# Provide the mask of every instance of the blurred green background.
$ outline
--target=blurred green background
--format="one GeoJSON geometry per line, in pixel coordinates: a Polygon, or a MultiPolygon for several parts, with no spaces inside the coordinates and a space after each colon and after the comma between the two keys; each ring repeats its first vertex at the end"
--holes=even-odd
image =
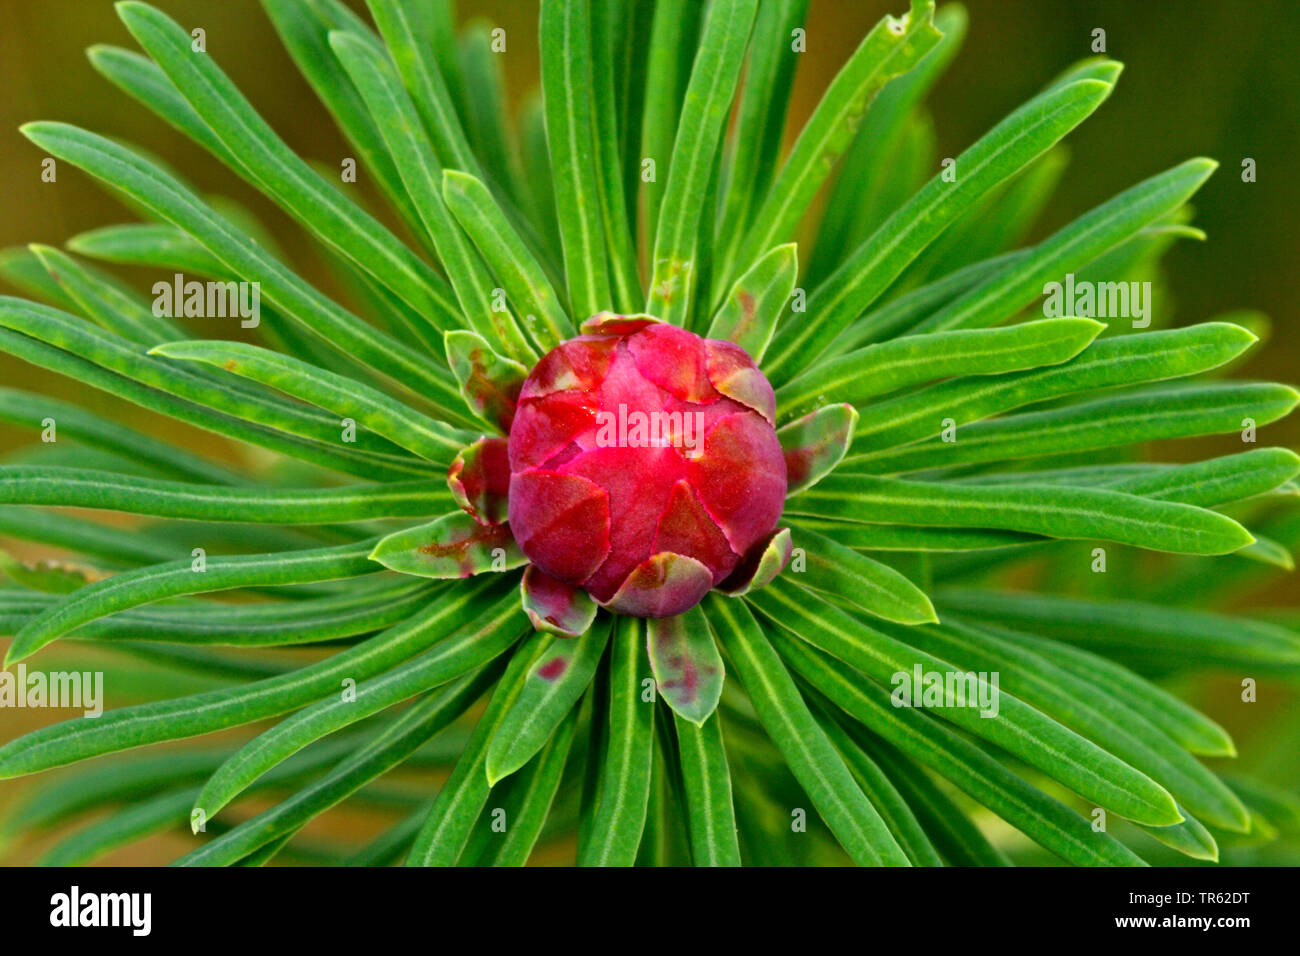
{"type": "MultiPolygon", "coordinates": [[[[941,156],[955,155],[1069,64],[1092,53],[1093,30],[1106,30],[1106,52],[1127,64],[1117,90],[1098,113],[1067,139],[1072,163],[1031,240],[1045,235],[1132,184],[1195,154],[1219,159],[1222,167],[1195,198],[1196,224],[1210,234],[1207,243],[1179,242],[1166,258],[1169,291],[1177,303],[1176,325],[1197,322],[1237,307],[1262,310],[1273,318],[1273,333],[1238,374],[1296,383],[1300,345],[1295,304],[1300,298],[1300,238],[1295,227],[1300,184],[1290,163],[1300,152],[1300,2],[1280,0],[966,0],[971,22],[963,49],[929,99],[941,156]],[[1240,164],[1247,156],[1257,163],[1257,182],[1243,183],[1240,164]]],[[[70,166],[60,165],[57,184],[40,182],[41,153],[16,131],[20,123],[35,119],[61,119],[136,143],[166,159],[203,190],[229,195],[248,205],[272,226],[297,269],[327,290],[335,288],[296,224],[204,152],[98,77],[83,54],[91,43],[135,46],[107,0],[0,0],[0,248],[34,241],[58,246],[78,232],[132,218],[115,200],[70,166]]],[[[285,53],[256,0],[153,0],[187,27],[203,26],[211,54],[288,143],[306,157],[334,166],[351,152],[285,53]]],[[[1234,734],[1241,749],[1268,780],[1295,785],[1294,747],[1300,712],[1287,683],[1267,685],[1278,692],[1249,710],[1236,704],[1236,683],[1224,677],[1186,689],[1234,734]]],[[[903,13],[907,0],[812,0],[806,54],[801,57],[787,139],[791,141],[830,80],[866,32],[884,13],[903,13]]],[[[459,0],[460,21],[482,17],[507,30],[506,77],[513,103],[538,82],[535,0],[459,0]]],[[[161,429],[155,417],[0,355],[0,382],[87,402],[102,412],[155,432],[161,429]]],[[[166,836],[108,861],[168,860],[187,842],[166,836]]],[[[170,438],[234,458],[225,441],[184,426],[170,425],[170,438]]],[[[64,715],[8,711],[3,714],[2,740],[64,715]]],[[[1300,415],[1263,431],[1264,443],[1300,446],[1300,415]]],[[[1277,580],[1266,602],[1300,604],[1294,576],[1277,580]]],[[[32,434],[0,425],[0,451],[31,440],[32,434]]],[[[122,272],[144,290],[157,277],[122,272]]],[[[374,199],[363,172],[358,188],[374,199]]],[[[0,786],[0,805],[15,792],[0,786]]]]}

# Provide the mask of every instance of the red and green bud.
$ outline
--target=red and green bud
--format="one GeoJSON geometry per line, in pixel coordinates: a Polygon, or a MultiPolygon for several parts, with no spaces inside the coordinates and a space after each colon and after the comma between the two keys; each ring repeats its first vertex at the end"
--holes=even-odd
{"type": "Polygon", "coordinates": [[[685,612],[732,575],[746,558],[760,559],[780,516],[786,492],[786,461],[774,429],[775,403],[771,386],[746,353],[733,343],[708,339],[649,317],[602,314],[583,324],[583,334],[558,346],[541,359],[521,387],[509,437],[509,525],[519,546],[535,567],[553,579],[583,590],[609,609],[642,617],[667,617],[685,612]]]}

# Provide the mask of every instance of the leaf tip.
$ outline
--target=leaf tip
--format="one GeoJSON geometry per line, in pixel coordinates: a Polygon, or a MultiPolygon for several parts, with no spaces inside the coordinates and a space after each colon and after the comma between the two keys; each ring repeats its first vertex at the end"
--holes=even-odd
{"type": "Polygon", "coordinates": [[[1107,99],[1114,89],[1115,82],[1091,77],[1079,79],[1069,83],[1062,90],[1071,90],[1082,101],[1086,102],[1090,108],[1095,108],[1107,99]]]}
{"type": "Polygon", "coordinates": [[[1255,544],[1257,539],[1243,526],[1236,522],[1233,523],[1235,527],[1230,533],[1242,542],[1232,548],[1230,553],[1255,544]]]}
{"type": "Polygon", "coordinates": [[[42,140],[44,133],[48,132],[50,126],[53,125],[50,121],[30,121],[19,125],[18,129],[20,133],[30,141],[37,145],[43,145],[42,140]]]}
{"type": "Polygon", "coordinates": [[[455,188],[463,192],[468,187],[478,182],[477,178],[473,175],[457,169],[448,168],[443,170],[443,177],[444,191],[454,184],[455,188]]]}
{"type": "Polygon", "coordinates": [[[2,665],[0,663],[0,669],[6,669],[19,662],[31,656],[32,650],[27,647],[20,637],[16,637],[11,644],[5,655],[2,665]]]}
{"type": "Polygon", "coordinates": [[[788,261],[792,264],[797,264],[798,258],[798,245],[795,241],[775,246],[771,253],[774,257],[784,263],[788,261]]]}
{"type": "Polygon", "coordinates": [[[154,10],[150,6],[137,0],[118,0],[114,4],[114,9],[118,17],[129,27],[132,20],[141,20],[154,10]]]}
{"type": "Polygon", "coordinates": [[[494,737],[486,756],[484,769],[485,775],[489,788],[495,787],[498,783],[515,771],[516,767],[510,766],[508,747],[498,745],[505,742],[498,737],[494,737]]]}

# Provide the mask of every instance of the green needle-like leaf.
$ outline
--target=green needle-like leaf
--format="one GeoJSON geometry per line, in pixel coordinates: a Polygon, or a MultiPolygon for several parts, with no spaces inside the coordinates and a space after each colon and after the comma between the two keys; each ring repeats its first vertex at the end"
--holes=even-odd
{"type": "Polygon", "coordinates": [[[1238,432],[1250,424],[1265,425],[1288,415],[1300,402],[1300,392],[1288,385],[1227,382],[1144,390],[1038,412],[1030,412],[986,422],[978,422],[957,431],[957,441],[927,440],[900,448],[848,457],[845,470],[864,470],[876,473],[901,473],[954,465],[1035,457],[1047,446],[1055,452],[1087,451],[1156,440],[1238,432]]]}
{"type": "Polygon", "coordinates": [[[62,839],[41,856],[38,865],[52,867],[70,867],[88,864],[110,852],[159,832],[179,827],[185,820],[194,791],[190,789],[163,791],[120,809],[62,839]]]}
{"type": "Polygon", "coordinates": [[[81,264],[71,257],[54,248],[33,244],[30,248],[60,286],[75,300],[81,311],[106,330],[133,341],[150,345],[184,336],[179,327],[167,318],[155,315],[147,300],[104,274],[81,264]]]}
{"type": "MultiPolygon", "coordinates": [[[[943,73],[962,45],[968,25],[968,14],[959,2],[943,5],[934,15],[934,27],[943,37],[912,69],[893,79],[875,96],[845,155],[829,197],[810,262],[809,283],[815,285],[840,264],[844,256],[862,242],[897,205],[890,198],[894,191],[915,188],[896,157],[916,139],[918,103],[943,73]],[[893,168],[894,175],[881,176],[879,170],[893,168]]],[[[928,166],[933,160],[927,155],[923,161],[928,166]]]]}
{"type": "MultiPolygon", "coordinates": [[[[1001,747],[1089,799],[1128,818],[1153,825],[1170,825],[1180,820],[1171,796],[1148,776],[1065,727],[999,686],[997,691],[979,674],[970,686],[979,686],[977,706],[962,706],[962,700],[939,711],[942,718],[1001,747]]],[[[882,686],[899,688],[898,674],[912,675],[915,669],[943,673],[967,673],[960,666],[928,654],[869,627],[799,586],[780,581],[747,599],[769,619],[862,672],[882,686]]]]}
{"type": "Polygon", "coordinates": [[[941,790],[921,769],[916,767],[894,748],[853,720],[845,720],[842,724],[856,744],[869,754],[885,772],[925,830],[927,836],[949,864],[956,866],[1010,866],[1011,862],[988,838],[955,800],[941,790]]]}
{"type": "Polygon", "coordinates": [[[766,370],[775,385],[782,384],[820,355],[849,323],[860,316],[916,256],[981,195],[1047,150],[1100,105],[1111,91],[1111,85],[1093,80],[1082,80],[1045,92],[1021,107],[955,160],[956,180],[949,183],[942,172],[893,215],[809,298],[807,320],[788,324],[776,336],[766,370]]]}
{"type": "Polygon", "coordinates": [[[497,837],[498,842],[478,861],[476,865],[505,866],[524,866],[542,832],[560,784],[578,721],[579,710],[576,706],[547,739],[541,751],[513,778],[511,796],[505,808],[507,824],[506,832],[497,837]]]}
{"type": "Polygon", "coordinates": [[[481,160],[486,174],[512,202],[518,203],[523,193],[517,151],[507,126],[509,115],[500,51],[497,47],[492,24],[483,20],[473,20],[460,32],[458,56],[464,77],[466,127],[475,156],[481,160]]]}
{"type": "Polygon", "coordinates": [[[908,857],[892,836],[884,821],[857,785],[844,762],[811,713],[777,653],[749,611],[739,602],[710,596],[707,611],[718,630],[725,635],[723,643],[736,672],[743,681],[760,720],[825,821],[852,859],[861,865],[909,865],[908,857]]]}
{"type": "Polygon", "coordinates": [[[724,289],[731,263],[757,208],[764,199],[776,167],[798,56],[791,41],[795,29],[803,27],[809,0],[774,0],[759,4],[747,57],[745,76],[738,103],[730,151],[725,155],[721,183],[724,190],[718,234],[719,260],[725,266],[715,274],[713,302],[724,289]]]}
{"type": "Polygon", "coordinates": [[[102,567],[111,568],[157,563],[168,559],[174,552],[159,542],[143,538],[137,532],[103,525],[77,517],[20,506],[0,506],[0,534],[26,541],[37,542],[95,558],[102,567]]]}
{"type": "Polygon", "coordinates": [[[1082,352],[1106,326],[1090,319],[1045,319],[1003,329],[943,332],[921,337],[908,337],[866,347],[816,365],[776,391],[782,417],[797,417],[831,401],[842,401],[861,406],[867,399],[923,382],[958,376],[995,374],[1059,364],[1082,352]]]}
{"type": "Polygon", "coordinates": [[[856,720],[868,726],[910,757],[949,779],[952,783],[1057,856],[1075,865],[1132,866],[1144,862],[1109,834],[1093,830],[1089,821],[1062,803],[1031,786],[978,747],[917,708],[893,708],[888,690],[865,681],[843,664],[798,639],[776,631],[771,635],[782,656],[810,683],[856,720]]]}
{"type": "Polygon", "coordinates": [[[80,718],[40,729],[0,747],[0,778],[12,777],[139,746],[203,734],[281,714],[338,692],[344,678],[359,681],[394,667],[477,616],[490,600],[515,591],[511,584],[487,578],[481,582],[467,582],[408,619],[363,642],[305,667],[238,687],[108,711],[92,722],[80,718]]]}
{"type": "Polygon", "coordinates": [[[120,89],[213,154],[234,171],[252,182],[251,178],[228,147],[186,100],[167,75],[154,60],[137,52],[107,45],[95,45],[87,50],[88,58],[95,69],[120,89]]]}
{"type": "Polygon", "coordinates": [[[635,860],[645,825],[651,778],[651,767],[654,750],[654,702],[643,697],[644,680],[650,680],[650,668],[643,649],[643,626],[638,618],[618,615],[614,621],[609,669],[608,727],[603,755],[592,751],[588,760],[599,761],[598,797],[586,839],[580,837],[577,860],[579,866],[631,866],[635,860]]]}
{"type": "Polygon", "coordinates": [[[1102,487],[1148,497],[1204,506],[1215,506],[1279,490],[1300,471],[1300,456],[1286,448],[1261,448],[1198,462],[1176,465],[1142,462],[1027,471],[994,472],[968,476],[961,480],[975,484],[1002,484],[1026,481],[1035,484],[1057,484],[1087,487],[1102,487]]]}
{"type": "Polygon", "coordinates": [[[484,572],[502,572],[521,566],[527,560],[514,541],[507,524],[482,525],[462,511],[455,511],[431,522],[395,532],[378,541],[369,556],[371,560],[400,573],[437,578],[460,578],[484,572]]]}
{"type": "MultiPolygon", "coordinates": [[[[23,293],[43,302],[69,312],[76,312],[79,308],[77,301],[57,282],[31,248],[25,246],[0,249],[0,277],[23,293]]],[[[84,253],[93,257],[92,253],[84,253]]]]}
{"type": "MultiPolygon", "coordinates": [[[[358,581],[344,593],[298,601],[243,604],[218,603],[206,601],[126,611],[80,626],[76,638],[120,642],[150,641],[187,645],[228,645],[252,647],[313,643],[377,631],[400,622],[425,606],[433,596],[435,586],[427,582],[410,583],[379,580],[374,588],[358,581]]],[[[13,604],[5,605],[4,617],[15,619],[20,627],[56,602],[56,597],[48,596],[21,609],[13,604]]]]}
{"type": "Polygon", "coordinates": [[[535,225],[550,250],[559,250],[560,244],[554,185],[545,128],[545,110],[539,90],[531,90],[524,98],[519,121],[525,177],[524,182],[528,190],[528,210],[535,225]]]}
{"type": "MultiPolygon", "coordinates": [[[[1059,143],[1010,180],[993,190],[965,213],[959,221],[921,255],[908,269],[901,281],[909,285],[928,281],[936,276],[1008,250],[1025,238],[1041,215],[1057,186],[1068,163],[1068,151],[1059,143]]],[[[910,149],[917,134],[912,134],[903,146],[910,149]]]]}
{"type": "Polygon", "coordinates": [[[35,466],[8,466],[0,470],[0,503],[101,509],[192,520],[294,524],[358,521],[387,517],[416,517],[444,511],[454,503],[443,482],[434,480],[388,483],[332,488],[279,489],[202,485],[179,481],[162,481],[91,470],[35,466]]]}
{"type": "Polygon", "coordinates": [[[806,567],[800,579],[805,585],[845,600],[875,616],[906,624],[916,624],[939,621],[929,598],[906,577],[892,568],[839,544],[831,537],[802,528],[797,537],[798,546],[805,552],[806,567]]]}
{"type": "Polygon", "coordinates": [[[1024,405],[1086,391],[1187,376],[1213,369],[1237,357],[1258,340],[1245,328],[1225,323],[1205,323],[1184,329],[1149,332],[1098,340],[1078,356],[1058,366],[985,378],[953,380],[873,405],[870,417],[859,421],[853,456],[873,450],[890,448],[941,433],[944,418],[951,418],[957,427],[1024,405]]]}
{"type": "MultiPolygon", "coordinates": [[[[362,433],[353,447],[346,447],[339,422],[325,414],[264,395],[260,396],[175,367],[147,355],[127,341],[99,331],[69,315],[22,300],[0,297],[0,325],[76,356],[71,364],[88,361],[116,375],[108,377],[114,391],[173,417],[199,421],[212,430],[253,441],[322,463],[354,459],[397,468],[410,461],[396,446],[373,435],[362,433]],[[211,410],[209,415],[195,412],[194,407],[211,410]]],[[[59,371],[69,366],[59,361],[59,371]]]]}
{"type": "Polygon", "coordinates": [[[697,866],[740,866],[741,861],[732,796],[732,781],[724,746],[720,716],[715,712],[699,726],[677,714],[675,722],[693,863],[697,866]]]}
{"type": "Polygon", "coordinates": [[[354,420],[389,441],[439,464],[448,463],[460,449],[475,439],[475,433],[454,428],[420,413],[378,390],[341,375],[311,365],[298,359],[243,343],[196,340],[170,343],[150,349],[149,354],[204,363],[277,389],[293,397],[354,420]]]}
{"type": "Polygon", "coordinates": [[[251,586],[298,584],[355,577],[374,572],[378,567],[367,558],[376,541],[372,540],[339,546],[263,555],[194,557],[124,572],[83,587],[27,624],[18,632],[6,656],[6,665],[23,659],[77,627],[117,611],[173,597],[251,586]]]}
{"type": "Polygon", "coordinates": [[[914,866],[942,866],[943,861],[898,791],[868,754],[858,747],[836,718],[844,716],[832,704],[822,704],[817,710],[818,723],[844,759],[856,782],[879,812],[914,866]]]}
{"type": "Polygon", "coordinates": [[[366,102],[394,158],[403,183],[449,277],[463,316],[470,327],[516,359],[533,360],[536,356],[510,313],[494,309],[492,279],[480,256],[448,210],[442,195],[442,172],[415,109],[384,53],[350,33],[330,33],[330,45],[366,102]]]}
{"type": "Polygon", "coordinates": [[[66,243],[68,248],[82,255],[106,262],[190,273],[207,276],[218,276],[229,271],[220,260],[184,231],[167,223],[125,223],[92,229],[72,237],[66,243]]]}
{"type": "Polygon", "coordinates": [[[1144,602],[1110,599],[1103,602],[1042,595],[952,589],[942,592],[939,603],[970,617],[1074,643],[1093,650],[1122,655],[1124,659],[1168,666],[1186,661],[1205,666],[1248,667],[1252,664],[1300,662],[1300,637],[1281,627],[1264,622],[1193,610],[1160,606],[1144,602]]]}
{"type": "Polygon", "coordinates": [[[447,205],[502,284],[517,313],[522,316],[527,330],[544,350],[548,350],[574,334],[574,323],[564,309],[541,264],[534,258],[482,182],[467,174],[451,169],[444,172],[443,196],[447,205]]]}
{"type": "Polygon", "coordinates": [[[891,338],[916,324],[923,318],[990,276],[1027,255],[1028,250],[1017,250],[967,265],[929,283],[899,295],[871,310],[850,325],[828,349],[826,354],[837,355],[859,348],[864,345],[891,338]]]}
{"type": "MultiPolygon", "coordinates": [[[[166,787],[192,783],[196,785],[228,755],[228,750],[205,748],[191,752],[133,758],[105,763],[95,775],[87,778],[75,773],[62,773],[38,787],[31,788],[18,805],[8,812],[0,829],[0,840],[23,832],[36,832],[46,830],[101,807],[135,800],[157,793],[166,787]]],[[[189,809],[188,803],[177,816],[184,819],[189,809]]]]}
{"type": "Polygon", "coordinates": [[[1268,821],[1278,826],[1283,832],[1292,833],[1300,832],[1300,798],[1278,786],[1240,775],[1233,775],[1226,778],[1229,785],[1253,811],[1263,814],[1268,821]]]}
{"type": "Polygon", "coordinates": [[[789,503],[791,512],[843,521],[967,528],[997,528],[1062,538],[1111,540],[1149,549],[1191,554],[1227,554],[1249,544],[1252,538],[1238,523],[1225,516],[1201,508],[1101,489],[1022,485],[992,487],[908,481],[857,474],[836,473],[789,503]]]}
{"type": "Polygon", "coordinates": [[[489,785],[493,786],[528,763],[546,744],[551,736],[570,713],[590,683],[608,642],[610,631],[609,621],[601,621],[579,637],[557,639],[550,643],[529,672],[518,698],[502,720],[488,748],[485,768],[489,785]]]}
{"type": "Polygon", "coordinates": [[[1124,191],[1036,246],[1028,255],[1005,268],[916,326],[912,333],[961,328],[980,328],[993,325],[1037,299],[1043,293],[1045,282],[1060,281],[1065,274],[1075,272],[1106,251],[1113,248],[1183,205],[1217,168],[1218,163],[1198,157],[1124,191]]]}
{"type": "Polygon", "coordinates": [[[49,396],[14,389],[0,388],[0,419],[12,425],[35,429],[45,417],[52,418],[57,422],[58,434],[85,445],[123,454],[156,470],[168,478],[181,478],[209,483],[232,484],[240,481],[234,473],[220,465],[154,437],[136,431],[93,412],[49,396]]]}
{"type": "Polygon", "coordinates": [[[210,819],[263,773],[315,740],[476,669],[508,650],[528,626],[516,603],[506,597],[465,626],[462,632],[388,672],[352,686],[345,686],[341,692],[300,711],[250,741],[222,764],[207,782],[194,803],[203,820],[210,819]]]}
{"type": "MultiPolygon", "coordinates": [[[[651,254],[651,282],[645,310],[668,322],[686,326],[692,319],[701,257],[700,224],[708,206],[709,186],[715,174],[717,153],[744,62],[744,53],[757,8],[757,0],[714,0],[705,15],[702,34],[685,94],[651,254]]],[[[764,241],[752,256],[753,260],[776,243],[764,241]]]]}
{"type": "Polygon", "coordinates": [[[378,222],[324,181],[275,134],[210,57],[193,55],[190,34],[163,13],[143,3],[126,0],[115,7],[123,21],[143,48],[149,53],[242,170],[308,228],[376,278],[424,316],[431,318],[455,314],[444,285],[429,268],[378,222]]]}
{"type": "Polygon", "coordinates": [[[775,331],[777,321],[794,290],[798,271],[797,246],[792,243],[773,248],[735,282],[715,313],[707,333],[709,338],[730,340],[743,348],[759,364],[775,331]]]}
{"type": "Polygon", "coordinates": [[[570,305],[578,322],[613,305],[606,255],[605,233],[600,204],[586,195],[586,190],[598,182],[595,123],[593,116],[590,10],[587,0],[543,0],[540,20],[541,66],[547,133],[570,305]]]}
{"type": "MultiPolygon", "coordinates": [[[[422,232],[420,219],[402,184],[396,167],[373,118],[345,72],[335,69],[329,38],[329,32],[355,28],[356,20],[338,15],[337,5],[305,2],[301,0],[262,0],[263,7],[295,64],[333,117],[340,130],[358,152],[359,162],[417,237],[422,232]]],[[[375,42],[373,34],[356,29],[356,34],[375,42]]]]}
{"type": "Polygon", "coordinates": [[[1152,474],[1122,479],[1109,486],[1117,490],[1162,500],[1172,500],[1204,506],[1213,506],[1264,494],[1279,488],[1300,474],[1300,456],[1287,448],[1262,448],[1200,462],[1161,468],[1152,474]]]}
{"type": "MultiPolygon", "coordinates": [[[[454,387],[442,374],[391,339],[361,322],[286,268],[213,211],[175,179],[133,152],[99,136],[59,123],[36,123],[23,126],[21,131],[39,146],[140,201],[157,215],[189,233],[231,270],[246,280],[260,282],[261,295],[283,313],[332,346],[413,388],[427,389],[427,396],[445,409],[455,408],[446,401],[455,397],[454,387]]],[[[448,420],[458,423],[465,421],[448,410],[448,420]]]]}
{"type": "Polygon", "coordinates": [[[502,720],[519,695],[531,667],[555,638],[548,634],[534,633],[515,650],[452,774],[445,783],[414,841],[406,860],[406,866],[452,866],[459,860],[466,847],[472,829],[488,797],[490,788],[484,768],[488,747],[502,720]]]}
{"type": "Polygon", "coordinates": [[[647,651],[659,694],[676,715],[699,726],[703,724],[715,710],[721,695],[726,673],[705,614],[697,606],[682,614],[667,618],[652,618],[647,620],[647,651]]]}
{"type": "Polygon", "coordinates": [[[1142,831],[1158,841],[1193,859],[1214,862],[1219,862],[1219,848],[1213,836],[1200,821],[1184,812],[1186,818],[1181,823],[1166,827],[1141,827],[1142,831]]]}
{"type": "MultiPolygon", "coordinates": [[[[623,46],[627,34],[636,28],[634,3],[592,4],[590,19],[592,78],[591,108],[594,122],[596,171],[598,179],[594,187],[601,209],[610,264],[610,273],[617,310],[626,313],[634,312],[645,298],[637,268],[633,223],[629,221],[629,208],[624,186],[624,161],[620,125],[627,120],[619,108],[626,109],[626,102],[620,102],[620,71],[627,68],[628,51],[623,46]]],[[[644,41],[638,37],[635,41],[638,45],[644,41]]]]}
{"type": "Polygon", "coordinates": [[[1230,736],[1221,726],[1166,690],[1113,661],[1063,643],[1020,631],[1013,631],[985,621],[980,625],[1014,643],[1019,643],[1080,679],[1089,681],[1119,700],[1190,752],[1207,756],[1235,757],[1237,752],[1230,736]]]}
{"type": "Polygon", "coordinates": [[[700,0],[663,0],[654,4],[645,79],[646,86],[641,137],[641,169],[646,201],[645,231],[651,243],[657,233],[658,222],[684,95],[693,63],[704,5],[700,0]]]}
{"type": "Polygon", "coordinates": [[[440,164],[477,175],[482,171],[467,138],[457,106],[467,103],[463,77],[455,48],[455,32],[450,11],[442,0],[429,6],[435,9],[444,7],[442,30],[421,29],[419,10],[399,0],[367,0],[367,5],[383,38],[386,47],[435,147],[440,164]]]}
{"type": "MultiPolygon", "coordinates": [[[[358,747],[327,773],[305,786],[284,801],[240,824],[177,861],[180,866],[206,866],[229,865],[276,841],[290,837],[309,821],[406,759],[428,740],[446,728],[480,697],[500,669],[489,665],[469,674],[447,687],[428,694],[405,711],[386,728],[363,746],[358,747]]],[[[267,773],[262,779],[270,778],[282,767],[291,766],[292,758],[267,773]]],[[[192,803],[203,799],[200,794],[192,803]]]]}
{"type": "Polygon", "coordinates": [[[1244,833],[1249,827],[1249,815],[1245,807],[1222,782],[1163,733],[1130,708],[1089,682],[1072,680],[1069,673],[1024,649],[999,640],[994,634],[973,627],[947,622],[943,628],[918,628],[906,635],[912,645],[979,671],[998,672],[1004,686],[1012,688],[1023,700],[1153,777],[1184,807],[1217,827],[1244,833]]]}
{"type": "Polygon", "coordinates": [[[886,16],[870,31],[830,85],[805,126],[742,242],[735,259],[742,264],[754,261],[766,249],[788,237],[793,227],[810,203],[839,157],[848,149],[871,100],[892,79],[911,70],[943,38],[933,24],[934,0],[912,0],[910,12],[900,19],[886,16]]]}

